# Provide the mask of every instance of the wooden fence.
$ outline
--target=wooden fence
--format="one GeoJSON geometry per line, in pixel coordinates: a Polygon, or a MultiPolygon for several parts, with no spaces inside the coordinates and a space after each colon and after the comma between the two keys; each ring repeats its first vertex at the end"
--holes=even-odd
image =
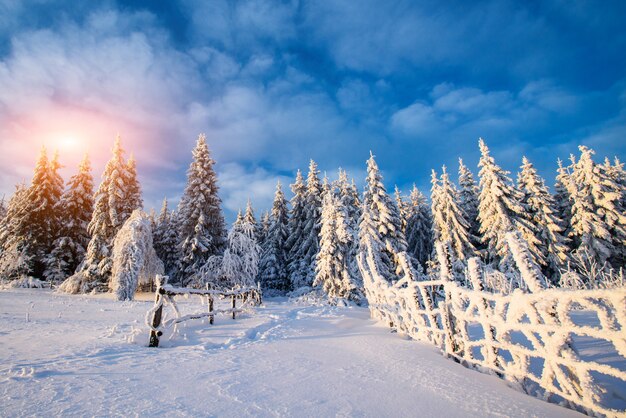
{"type": "Polygon", "coordinates": [[[209,318],[209,323],[213,325],[215,315],[224,314],[232,315],[232,319],[236,319],[236,314],[243,312],[250,306],[259,306],[262,302],[262,295],[260,287],[248,287],[229,290],[178,288],[161,282],[162,278],[157,278],[157,288],[155,294],[155,304],[146,315],[146,323],[150,328],[149,347],[158,347],[164,329],[188,320],[195,319],[209,318]],[[181,315],[174,298],[181,295],[195,295],[202,298],[207,307],[207,311],[185,315],[181,315]],[[222,299],[230,298],[231,308],[218,310],[214,308],[215,298],[222,299]],[[170,306],[174,314],[173,318],[163,321],[163,311],[166,306],[170,306]],[[237,300],[241,302],[237,308],[237,300]]]}

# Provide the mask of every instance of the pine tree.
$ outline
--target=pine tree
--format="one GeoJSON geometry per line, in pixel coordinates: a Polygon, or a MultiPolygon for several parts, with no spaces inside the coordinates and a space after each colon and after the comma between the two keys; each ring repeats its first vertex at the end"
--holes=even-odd
{"type": "Polygon", "coordinates": [[[624,249],[626,242],[626,216],[620,209],[620,200],[623,192],[618,184],[610,178],[602,167],[595,164],[592,158],[594,151],[584,146],[580,146],[581,156],[574,166],[572,181],[576,188],[573,198],[571,229],[570,235],[574,241],[577,252],[586,258],[595,261],[602,267],[606,261],[610,263],[615,267],[623,267],[624,249]]]}
{"type": "Polygon", "coordinates": [[[432,170],[432,190],[431,195],[434,237],[435,243],[438,242],[447,247],[451,263],[455,270],[460,271],[469,258],[476,255],[476,250],[470,240],[469,223],[459,204],[459,194],[452,182],[450,180],[445,166],[443,166],[440,181],[438,181],[436,172],[432,170]]]}
{"type": "Polygon", "coordinates": [[[369,245],[376,257],[378,271],[389,281],[393,281],[395,277],[396,265],[395,253],[406,251],[406,241],[401,229],[401,223],[399,211],[394,202],[387,193],[382,181],[382,177],[372,154],[367,162],[367,173],[365,190],[363,195],[362,212],[359,227],[359,234],[360,252],[366,252],[369,245]]]}
{"type": "MultiPolygon", "coordinates": [[[[572,186],[570,170],[566,167],[563,166],[562,162],[559,158],[557,161],[558,165],[557,174],[555,184],[555,190],[554,199],[557,218],[561,220],[563,229],[563,235],[565,236],[569,235],[571,222],[571,215],[572,199],[574,190],[572,186]]],[[[571,241],[569,241],[570,250],[571,248],[571,241]]]]}
{"type": "Polygon", "coordinates": [[[87,292],[94,290],[104,291],[108,289],[108,283],[111,277],[113,240],[121,227],[131,214],[129,205],[126,201],[127,195],[126,187],[127,169],[127,163],[124,159],[124,151],[121,144],[121,139],[119,135],[115,139],[111,158],[107,163],[99,186],[94,197],[94,209],[88,227],[90,239],[84,261],[79,271],[64,282],[60,289],[70,293],[87,292]]]}
{"type": "Polygon", "coordinates": [[[353,246],[354,236],[349,229],[349,223],[347,217],[347,209],[343,205],[340,199],[331,193],[325,193],[321,218],[320,249],[316,257],[316,276],[313,286],[321,286],[331,300],[344,299],[359,302],[362,296],[358,279],[352,275],[350,260],[353,246]]]}
{"type": "Polygon", "coordinates": [[[482,236],[482,242],[486,246],[488,259],[492,262],[499,264],[499,269],[504,272],[510,271],[515,268],[506,240],[506,233],[510,231],[519,231],[530,247],[534,245],[536,249],[537,242],[532,232],[532,227],[524,216],[524,207],[520,204],[521,197],[520,192],[513,187],[507,172],[501,169],[490,154],[487,146],[481,138],[479,144],[481,155],[479,164],[480,170],[479,174],[480,182],[479,209],[480,232],[482,236]]]}
{"type": "Polygon", "coordinates": [[[28,222],[28,206],[29,188],[24,184],[18,184],[14,193],[8,202],[6,214],[0,226],[0,280],[8,279],[13,280],[29,274],[31,269],[32,257],[28,251],[27,241],[20,231],[20,228],[28,222]]]}
{"type": "Polygon", "coordinates": [[[53,249],[46,261],[46,269],[44,276],[50,281],[60,282],[75,272],[79,265],[83,261],[90,239],[88,227],[93,211],[93,180],[90,163],[86,154],[78,167],[78,173],[70,178],[67,189],[63,195],[59,206],[65,220],[62,225],[59,239],[55,240],[53,249]]]}
{"type": "Polygon", "coordinates": [[[410,195],[410,203],[408,207],[407,232],[406,231],[407,247],[407,252],[417,260],[423,268],[425,267],[428,260],[429,260],[433,250],[432,217],[430,207],[425,196],[414,185],[410,195]]]}
{"type": "Polygon", "coordinates": [[[261,243],[262,234],[261,227],[257,221],[255,217],[254,210],[251,203],[250,199],[248,199],[244,216],[244,221],[252,225],[253,227],[256,242],[260,245],[261,243]]]}
{"type": "Polygon", "coordinates": [[[132,153],[126,163],[126,173],[124,181],[125,185],[124,189],[125,195],[125,217],[124,222],[134,210],[143,208],[143,200],[141,194],[141,188],[137,176],[136,161],[132,153]]]}
{"type": "Polygon", "coordinates": [[[265,248],[265,243],[267,239],[268,234],[270,225],[270,215],[269,211],[265,211],[261,217],[261,223],[259,229],[259,235],[258,242],[261,247],[261,248],[265,248]]]}
{"type": "Polygon", "coordinates": [[[353,181],[349,182],[347,174],[345,170],[340,170],[338,178],[334,185],[334,190],[340,206],[344,212],[343,219],[347,233],[350,239],[350,250],[347,256],[347,264],[349,268],[350,275],[354,280],[355,284],[363,282],[357,261],[357,256],[359,248],[358,232],[361,213],[361,204],[358,191],[353,181]]]}
{"type": "Polygon", "coordinates": [[[281,292],[287,291],[291,289],[291,283],[289,279],[287,265],[287,239],[289,235],[289,226],[287,203],[279,181],[276,187],[270,222],[261,257],[259,269],[259,276],[261,284],[263,288],[281,292]]]}
{"type": "Polygon", "coordinates": [[[558,282],[558,272],[565,267],[568,260],[568,248],[563,233],[562,222],[556,213],[554,200],[548,191],[543,179],[539,177],[536,170],[526,157],[523,157],[521,170],[518,176],[518,188],[522,193],[521,203],[525,209],[527,218],[531,221],[538,243],[538,254],[534,254],[534,258],[548,278],[552,278],[554,283],[558,282]]]}
{"type": "Polygon", "coordinates": [[[315,162],[311,159],[307,179],[305,196],[304,201],[302,228],[301,234],[302,238],[297,248],[292,249],[292,262],[294,267],[291,271],[291,278],[294,288],[306,286],[311,286],[315,277],[315,258],[319,249],[319,238],[321,207],[322,186],[319,179],[319,171],[315,162]]]}
{"type": "Polygon", "coordinates": [[[463,160],[459,157],[459,168],[458,172],[459,190],[459,206],[464,213],[469,224],[469,232],[471,241],[475,248],[480,249],[482,245],[480,238],[480,224],[478,220],[478,204],[479,188],[470,169],[463,163],[463,160]]]}
{"type": "Polygon", "coordinates": [[[153,231],[153,242],[155,251],[157,256],[163,263],[165,275],[172,278],[176,276],[179,267],[180,259],[180,251],[178,246],[179,240],[178,235],[178,231],[176,223],[176,213],[169,211],[166,197],[163,201],[161,210],[156,220],[155,228],[153,231]]]}
{"type": "Polygon", "coordinates": [[[205,264],[209,257],[220,254],[224,251],[226,234],[224,218],[221,209],[221,201],[218,195],[217,177],[213,167],[215,162],[211,157],[206,141],[205,134],[200,134],[193,153],[193,160],[189,167],[187,185],[180,204],[179,214],[180,218],[180,234],[182,253],[181,280],[183,284],[205,264]]]}
{"type": "Polygon", "coordinates": [[[394,196],[396,204],[398,208],[399,213],[401,222],[401,228],[402,232],[406,235],[406,227],[409,214],[408,213],[409,209],[409,205],[404,198],[401,193],[397,185],[396,184],[394,191],[394,196]]]}
{"type": "Polygon", "coordinates": [[[301,261],[299,253],[300,248],[304,239],[305,212],[306,198],[306,186],[300,170],[298,170],[296,176],[295,182],[290,185],[293,196],[290,201],[291,207],[289,214],[289,235],[286,243],[286,247],[288,252],[287,259],[289,276],[292,280],[299,270],[301,261]]]}

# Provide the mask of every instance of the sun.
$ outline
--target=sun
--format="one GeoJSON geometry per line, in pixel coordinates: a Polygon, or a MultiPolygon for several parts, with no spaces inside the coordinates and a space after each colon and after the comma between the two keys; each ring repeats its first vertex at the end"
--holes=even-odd
{"type": "Polygon", "coordinates": [[[76,149],[80,142],[79,141],[76,137],[70,136],[66,136],[57,140],[57,147],[61,150],[66,150],[68,151],[76,149]]]}

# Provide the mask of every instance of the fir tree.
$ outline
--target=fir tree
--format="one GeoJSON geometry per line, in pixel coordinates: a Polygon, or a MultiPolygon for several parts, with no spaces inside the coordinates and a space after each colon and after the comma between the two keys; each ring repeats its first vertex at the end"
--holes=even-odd
{"type": "Polygon", "coordinates": [[[90,239],[84,261],[79,271],[64,282],[62,289],[70,293],[81,292],[88,292],[92,290],[106,290],[111,276],[112,260],[111,256],[113,241],[117,233],[130,214],[130,208],[126,201],[127,195],[125,188],[127,175],[127,164],[124,160],[124,151],[121,145],[121,139],[119,135],[115,139],[111,158],[107,163],[99,186],[94,197],[94,209],[88,227],[90,239]]]}
{"type": "Polygon", "coordinates": [[[406,227],[409,214],[408,215],[409,209],[409,205],[404,198],[401,193],[397,185],[395,186],[394,195],[395,201],[398,208],[399,213],[401,221],[401,227],[402,231],[406,236],[406,227]]]}
{"type": "Polygon", "coordinates": [[[126,164],[125,188],[125,201],[124,222],[134,210],[143,208],[143,200],[141,194],[141,187],[137,178],[136,161],[133,155],[131,154],[126,164]]]}
{"type": "Polygon", "coordinates": [[[193,160],[189,167],[187,185],[180,204],[179,214],[180,218],[180,234],[182,253],[181,282],[185,282],[187,278],[195,274],[205,264],[209,257],[221,254],[224,250],[226,233],[224,219],[221,209],[221,201],[218,195],[217,177],[213,168],[215,161],[211,158],[205,135],[201,134],[198,138],[193,154],[193,160]]]}
{"type": "Polygon", "coordinates": [[[271,221],[270,220],[270,215],[269,211],[265,211],[261,217],[261,223],[259,229],[259,235],[258,242],[261,247],[265,249],[265,243],[267,239],[271,221]]]}
{"type": "Polygon", "coordinates": [[[244,216],[244,221],[252,225],[254,231],[255,237],[257,244],[261,245],[262,238],[262,234],[261,227],[257,221],[254,212],[250,199],[248,199],[244,216]]]}
{"type": "Polygon", "coordinates": [[[306,199],[306,186],[300,170],[298,170],[296,176],[295,182],[290,186],[293,196],[291,200],[291,209],[289,215],[289,235],[286,244],[288,254],[287,258],[289,275],[292,279],[296,275],[300,268],[300,258],[299,251],[304,239],[305,211],[306,199]]]}
{"type": "Polygon", "coordinates": [[[29,274],[31,267],[32,257],[28,251],[27,242],[19,231],[22,226],[27,223],[29,190],[27,186],[23,184],[16,185],[16,190],[8,202],[6,214],[0,226],[0,280],[8,279],[13,280],[29,274]]]}
{"type": "Polygon", "coordinates": [[[463,160],[459,157],[458,183],[459,181],[459,203],[460,209],[464,212],[469,225],[469,231],[471,242],[477,249],[481,249],[480,234],[480,224],[478,220],[478,204],[479,189],[472,173],[469,169],[463,162],[463,160]]]}
{"type": "Polygon", "coordinates": [[[432,190],[431,195],[434,237],[435,242],[441,242],[446,247],[447,245],[452,267],[460,267],[455,270],[462,270],[461,266],[464,265],[469,258],[476,255],[476,251],[470,240],[469,223],[466,218],[465,214],[460,207],[458,192],[450,180],[445,165],[442,169],[441,181],[438,181],[436,172],[432,170],[432,190]]]}
{"type": "Polygon", "coordinates": [[[365,190],[363,195],[362,212],[359,227],[359,235],[360,251],[365,253],[369,245],[377,258],[378,270],[388,281],[393,281],[395,277],[396,265],[396,253],[406,250],[406,240],[402,233],[400,216],[397,206],[387,193],[382,181],[382,177],[372,153],[367,163],[367,174],[365,190]]]}
{"type": "Polygon", "coordinates": [[[538,241],[538,256],[536,253],[534,258],[541,268],[546,277],[552,278],[554,283],[558,282],[558,274],[568,261],[568,248],[563,233],[562,222],[556,213],[555,203],[546,186],[543,179],[539,177],[536,170],[526,157],[523,157],[522,167],[518,177],[518,188],[522,193],[521,204],[525,207],[527,217],[532,223],[535,235],[538,241]]]}
{"type": "Polygon", "coordinates": [[[349,182],[347,174],[345,170],[340,170],[338,178],[334,185],[336,196],[339,202],[338,203],[344,212],[343,217],[346,230],[350,238],[350,250],[347,254],[347,263],[351,276],[358,284],[363,282],[357,261],[357,256],[359,247],[358,232],[359,221],[361,214],[361,204],[358,191],[353,181],[349,182]]]}
{"type": "Polygon", "coordinates": [[[509,173],[501,169],[490,154],[487,146],[481,138],[479,144],[481,155],[479,165],[480,169],[479,176],[480,180],[479,213],[478,217],[481,225],[480,230],[483,244],[487,247],[488,259],[492,262],[499,264],[500,270],[504,272],[514,270],[514,264],[506,240],[506,233],[510,231],[519,231],[528,244],[529,248],[533,245],[532,250],[535,255],[537,242],[533,234],[532,227],[524,216],[524,207],[520,204],[521,195],[511,184],[511,179],[507,177],[509,173]]]}
{"type": "Polygon", "coordinates": [[[278,182],[276,188],[270,221],[261,257],[259,269],[259,276],[261,284],[263,288],[281,292],[288,291],[292,287],[289,279],[287,267],[287,251],[286,247],[289,234],[287,204],[280,182],[278,182]]]}
{"type": "Polygon", "coordinates": [[[163,262],[164,272],[168,277],[175,277],[179,268],[180,258],[180,253],[178,245],[179,241],[178,236],[178,231],[176,223],[176,213],[169,211],[166,197],[163,201],[161,210],[156,220],[155,228],[153,231],[153,242],[155,251],[158,258],[163,262]]]}
{"type": "Polygon", "coordinates": [[[430,207],[425,196],[414,185],[410,195],[410,203],[408,207],[407,230],[406,234],[407,244],[407,252],[419,262],[422,267],[425,267],[427,262],[430,258],[433,249],[432,216],[430,207]]]}
{"type": "Polygon", "coordinates": [[[45,277],[49,280],[58,282],[63,280],[75,272],[85,255],[90,238],[88,228],[93,212],[93,180],[90,163],[86,154],[78,167],[78,173],[70,178],[67,189],[62,197],[59,208],[65,220],[62,224],[60,236],[54,243],[54,248],[47,259],[45,277]]]}
{"type": "Polygon", "coordinates": [[[319,171],[315,162],[311,159],[307,179],[303,213],[302,229],[301,233],[302,239],[297,247],[291,251],[292,261],[294,267],[291,271],[291,279],[295,288],[306,286],[311,286],[315,277],[315,258],[319,249],[319,238],[321,207],[321,202],[322,186],[319,179],[319,171]]]}
{"type": "Polygon", "coordinates": [[[347,217],[347,210],[343,205],[340,199],[331,193],[327,193],[324,198],[323,207],[321,218],[320,249],[316,257],[316,276],[313,286],[321,286],[331,300],[342,299],[353,300],[359,303],[361,296],[359,278],[353,276],[350,261],[354,244],[354,236],[349,229],[349,223],[347,217]]]}
{"type": "MultiPolygon", "coordinates": [[[[572,200],[574,190],[572,187],[571,177],[569,169],[563,166],[562,162],[559,158],[557,161],[558,165],[557,174],[555,184],[555,190],[554,199],[557,218],[561,220],[563,229],[564,237],[570,233],[572,200]]],[[[571,240],[569,243],[571,248],[571,240]]]]}
{"type": "Polygon", "coordinates": [[[576,251],[584,257],[597,262],[601,267],[607,261],[615,267],[623,267],[624,253],[624,247],[626,243],[626,216],[620,209],[620,201],[622,194],[619,184],[612,180],[603,168],[595,164],[592,158],[594,151],[584,146],[580,146],[581,156],[574,166],[572,181],[576,188],[573,198],[571,229],[570,235],[574,240],[576,251]]]}

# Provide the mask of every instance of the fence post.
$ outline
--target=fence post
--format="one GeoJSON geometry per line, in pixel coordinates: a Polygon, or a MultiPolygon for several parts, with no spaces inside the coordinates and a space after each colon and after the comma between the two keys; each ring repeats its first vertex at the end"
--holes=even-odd
{"type": "Polygon", "coordinates": [[[235,315],[236,301],[236,297],[234,294],[231,296],[232,302],[232,319],[235,319],[236,313],[235,315]]]}
{"type": "Polygon", "coordinates": [[[149,347],[158,347],[159,343],[159,338],[162,334],[162,331],[155,331],[161,324],[163,305],[161,302],[161,300],[165,291],[162,287],[159,287],[156,293],[155,304],[161,304],[154,313],[152,321],[152,329],[150,334],[149,347]]]}

